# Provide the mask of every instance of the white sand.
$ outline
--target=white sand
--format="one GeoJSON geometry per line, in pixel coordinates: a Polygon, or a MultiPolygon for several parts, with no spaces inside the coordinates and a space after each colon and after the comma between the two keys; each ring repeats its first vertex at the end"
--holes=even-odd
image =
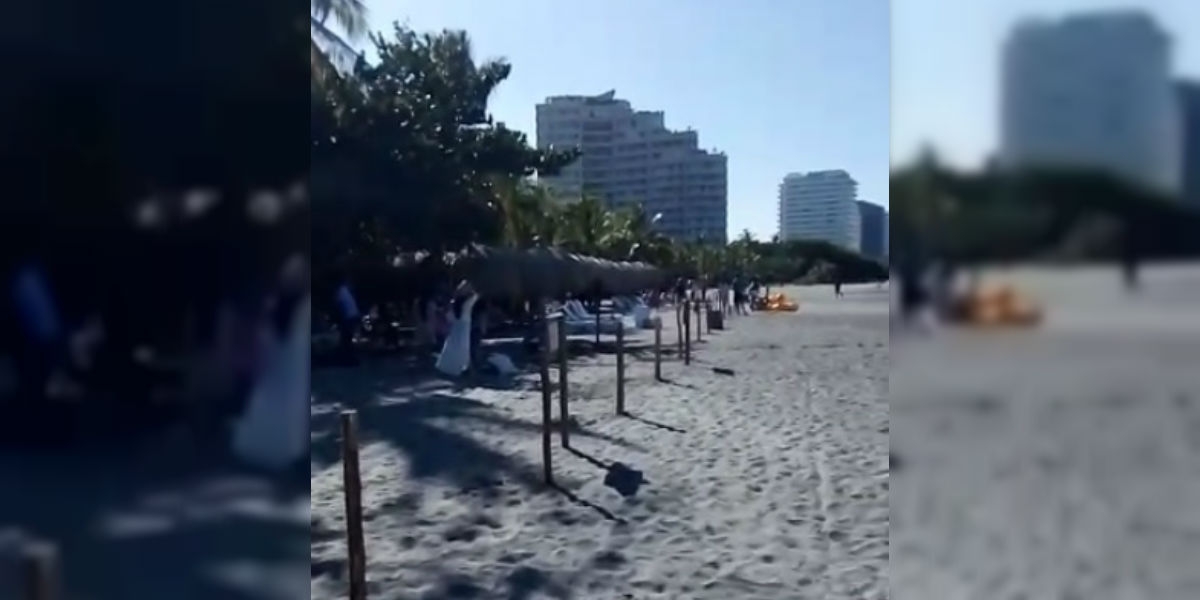
{"type": "Polygon", "coordinates": [[[1047,326],[1039,331],[990,334],[946,331],[931,341],[893,340],[890,394],[895,422],[892,444],[904,467],[893,473],[891,585],[896,599],[967,598],[1053,598],[1193,600],[1200,597],[1200,388],[1200,335],[1196,307],[1200,305],[1200,268],[1163,267],[1145,271],[1143,293],[1131,298],[1120,289],[1120,275],[1112,270],[1030,270],[994,274],[1038,295],[1049,311],[1047,326]]]}
{"type": "MultiPolygon", "coordinates": [[[[604,465],[616,460],[644,473],[647,482],[629,499],[605,485],[605,469],[554,444],[555,477],[579,502],[541,485],[540,433],[541,395],[534,384],[507,391],[477,388],[454,389],[432,380],[420,383],[394,375],[397,368],[378,363],[352,372],[320,372],[314,377],[313,542],[312,599],[344,597],[344,533],[340,464],[327,455],[336,410],[343,404],[359,404],[363,426],[362,469],[371,598],[499,598],[878,599],[888,597],[888,510],[887,303],[885,293],[867,286],[848,288],[848,297],[835,302],[828,288],[788,290],[803,297],[802,313],[735,318],[729,331],[706,335],[690,368],[669,357],[663,371],[671,383],[654,383],[650,353],[628,360],[627,409],[639,419],[615,416],[615,358],[607,354],[576,359],[571,372],[572,412],[581,427],[572,437],[573,447],[604,465]],[[733,369],[733,377],[712,372],[713,366],[733,369]]],[[[630,342],[645,344],[653,335],[641,332],[630,342]]],[[[663,339],[674,344],[673,316],[663,339]]]]}

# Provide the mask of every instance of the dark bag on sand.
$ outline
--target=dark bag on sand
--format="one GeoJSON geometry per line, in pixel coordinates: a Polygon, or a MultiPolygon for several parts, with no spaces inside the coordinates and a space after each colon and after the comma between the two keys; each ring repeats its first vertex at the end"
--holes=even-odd
{"type": "Polygon", "coordinates": [[[615,462],[609,468],[604,480],[605,485],[612,488],[624,497],[630,497],[636,494],[636,493],[645,480],[642,472],[631,468],[619,462],[615,462]]]}

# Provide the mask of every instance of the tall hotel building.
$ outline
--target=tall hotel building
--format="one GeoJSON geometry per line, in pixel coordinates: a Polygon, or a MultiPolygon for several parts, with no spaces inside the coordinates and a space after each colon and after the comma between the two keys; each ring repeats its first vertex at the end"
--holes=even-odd
{"type": "Polygon", "coordinates": [[[539,149],[576,147],[582,151],[581,158],[555,176],[542,179],[554,195],[566,201],[576,200],[585,193],[594,194],[612,208],[640,203],[651,217],[661,213],[656,229],[678,240],[725,243],[727,236],[727,159],[724,154],[700,149],[697,131],[672,131],[665,126],[663,111],[635,111],[627,100],[616,99],[614,90],[597,96],[553,96],[536,106],[537,145],[539,149]]]}
{"type": "Polygon", "coordinates": [[[784,241],[805,239],[812,240],[823,240],[853,251],[860,251],[861,225],[860,209],[857,203],[857,183],[845,170],[828,170],[788,174],[779,187],[779,205],[778,216],[780,239],[784,241]]]}
{"type": "Polygon", "coordinates": [[[1146,14],[1134,11],[1113,11],[1070,16],[1057,21],[1031,20],[1020,23],[1011,34],[1003,50],[1001,77],[1000,165],[1011,168],[1043,166],[1098,169],[1140,185],[1172,195],[1180,192],[1180,123],[1178,99],[1170,74],[1171,43],[1164,31],[1146,14]]]}

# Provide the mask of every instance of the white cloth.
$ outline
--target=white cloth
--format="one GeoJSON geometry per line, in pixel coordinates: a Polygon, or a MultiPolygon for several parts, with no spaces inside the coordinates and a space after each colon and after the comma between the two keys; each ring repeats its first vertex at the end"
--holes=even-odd
{"type": "Polygon", "coordinates": [[[443,345],[435,366],[441,372],[450,376],[458,376],[467,370],[470,362],[471,327],[471,316],[474,305],[478,299],[478,294],[472,294],[463,304],[461,310],[461,317],[450,314],[451,324],[450,331],[443,345]]]}
{"type": "Polygon", "coordinates": [[[515,375],[519,370],[508,356],[500,353],[494,353],[489,356],[488,361],[501,375],[515,375]]]}
{"type": "Polygon", "coordinates": [[[233,439],[233,452],[245,462],[259,467],[277,470],[286,468],[308,454],[310,405],[309,380],[311,313],[311,300],[306,298],[296,309],[286,338],[277,343],[252,391],[245,414],[235,424],[233,439]]]}

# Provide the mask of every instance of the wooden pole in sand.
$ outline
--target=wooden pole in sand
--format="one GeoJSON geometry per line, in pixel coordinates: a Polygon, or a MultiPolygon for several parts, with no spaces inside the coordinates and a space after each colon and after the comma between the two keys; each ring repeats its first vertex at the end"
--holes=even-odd
{"type": "Polygon", "coordinates": [[[617,391],[616,396],[617,401],[616,410],[617,414],[621,415],[625,413],[625,380],[624,341],[624,326],[617,327],[616,338],[617,391]]]}
{"type": "Polygon", "coordinates": [[[364,538],[360,472],[359,467],[358,420],[356,410],[346,410],[341,413],[343,472],[349,575],[349,600],[365,600],[366,596],[365,574],[366,562],[364,538]]]}
{"type": "Polygon", "coordinates": [[[683,337],[684,341],[683,350],[684,365],[690,365],[690,359],[691,337],[690,329],[691,313],[690,307],[686,301],[685,301],[683,309],[683,337]]]}
{"type": "Polygon", "coordinates": [[[559,373],[559,395],[561,430],[561,443],[564,448],[569,448],[569,409],[568,358],[566,327],[563,318],[559,317],[557,321],[557,354],[559,373]]]}
{"type": "Polygon", "coordinates": [[[686,300],[681,303],[676,303],[675,308],[675,313],[677,329],[677,356],[682,356],[684,351],[684,337],[683,318],[681,315],[686,312],[686,300]]]}
{"type": "Polygon", "coordinates": [[[60,596],[57,551],[54,545],[47,542],[30,542],[24,547],[22,559],[24,563],[25,577],[25,600],[59,600],[60,596]]]}
{"type": "Polygon", "coordinates": [[[655,369],[655,377],[656,381],[662,381],[661,358],[661,342],[662,326],[661,317],[656,316],[654,321],[655,331],[655,343],[654,347],[655,369]]]}
{"type": "Polygon", "coordinates": [[[542,324],[538,350],[542,399],[543,426],[542,437],[542,446],[544,477],[545,483],[549,485],[553,484],[551,449],[552,427],[552,392],[549,371],[549,350],[550,346],[549,331],[544,303],[538,303],[538,309],[542,324]]]}

